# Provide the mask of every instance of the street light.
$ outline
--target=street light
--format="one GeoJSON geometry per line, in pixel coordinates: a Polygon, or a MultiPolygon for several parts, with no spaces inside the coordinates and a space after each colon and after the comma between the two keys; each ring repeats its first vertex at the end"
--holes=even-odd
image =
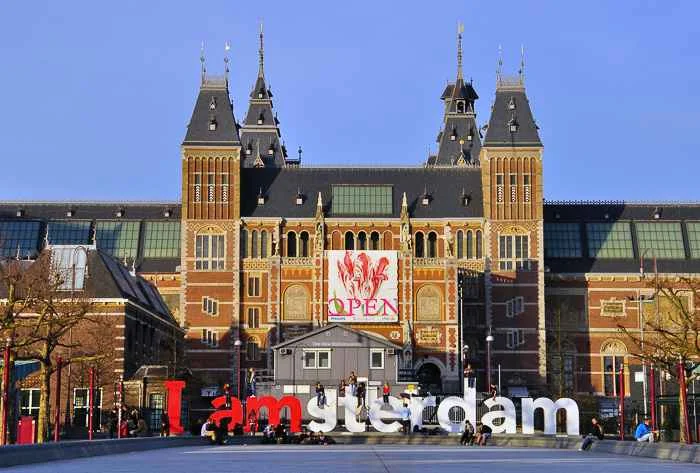
{"type": "Polygon", "coordinates": [[[464,380],[467,379],[467,386],[470,382],[468,377],[466,376],[467,356],[469,350],[469,346],[467,344],[463,344],[461,351],[462,381],[462,388],[464,393],[466,391],[465,386],[464,380]]]}
{"type": "Polygon", "coordinates": [[[489,333],[486,338],[487,348],[487,365],[486,369],[487,381],[487,389],[490,390],[491,386],[491,343],[495,340],[491,332],[491,328],[489,328],[489,333]]]}
{"type": "Polygon", "coordinates": [[[242,342],[238,339],[234,341],[234,346],[236,350],[236,375],[237,397],[240,401],[241,398],[240,379],[240,364],[241,348],[242,342]]]}

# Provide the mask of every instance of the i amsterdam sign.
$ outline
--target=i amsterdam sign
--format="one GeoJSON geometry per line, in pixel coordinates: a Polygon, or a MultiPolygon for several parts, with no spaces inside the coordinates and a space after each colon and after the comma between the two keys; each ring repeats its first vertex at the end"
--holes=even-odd
{"type": "MultiPolygon", "coordinates": [[[[566,410],[566,435],[579,435],[579,410],[575,401],[569,398],[562,398],[555,401],[543,397],[535,399],[522,397],[521,422],[523,434],[534,434],[534,411],[542,408],[544,420],[544,435],[555,435],[557,430],[557,410],[566,410]]],[[[309,430],[316,432],[329,432],[334,430],[338,425],[337,406],[344,408],[345,429],[353,434],[366,431],[366,422],[356,420],[357,397],[351,396],[337,398],[329,396],[327,407],[319,407],[315,398],[309,399],[306,405],[306,416],[313,418],[308,425],[309,430]]],[[[259,413],[260,409],[267,409],[269,424],[279,424],[281,411],[288,407],[290,431],[300,433],[303,415],[301,402],[296,396],[285,396],[279,399],[273,396],[247,397],[245,404],[246,418],[251,412],[259,413]]],[[[437,407],[437,420],[443,430],[453,433],[463,432],[465,423],[450,421],[449,412],[454,407],[464,410],[466,420],[476,425],[476,390],[468,387],[463,398],[455,396],[445,398],[437,407]]],[[[491,411],[485,413],[479,420],[492,429],[493,433],[516,433],[516,408],[510,399],[499,396],[487,399],[484,403],[491,411]]],[[[375,430],[384,433],[396,433],[402,428],[401,423],[396,420],[402,418],[403,401],[390,395],[388,409],[381,399],[371,401],[369,408],[369,420],[375,430]]],[[[246,425],[243,406],[240,400],[234,397],[230,397],[230,407],[226,407],[226,396],[219,396],[212,401],[212,406],[217,410],[210,415],[210,420],[218,425],[223,419],[229,419],[229,429],[233,430],[236,424],[246,425]]],[[[437,406],[434,396],[424,397],[412,397],[408,403],[412,428],[422,426],[422,414],[425,407],[437,406]]],[[[176,424],[180,425],[180,411],[168,402],[168,414],[176,424]]],[[[184,383],[172,387],[178,400],[184,383]]]]}

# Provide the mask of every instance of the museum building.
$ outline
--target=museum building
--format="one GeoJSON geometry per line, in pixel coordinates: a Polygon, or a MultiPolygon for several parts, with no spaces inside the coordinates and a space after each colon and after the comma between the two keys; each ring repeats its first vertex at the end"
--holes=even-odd
{"type": "Polygon", "coordinates": [[[144,203],[0,202],[0,239],[4,256],[34,257],[44,244],[59,244],[53,226],[77,231],[60,233],[60,244],[86,244],[85,235],[94,235],[94,244],[156,286],[185,333],[184,363],[191,374],[192,411],[207,409],[211,394],[226,382],[241,386],[243,373],[255,367],[261,382],[281,379],[294,384],[291,373],[280,373],[274,365],[277,357],[292,356],[305,383],[352,371],[374,382],[406,383],[419,380],[437,392],[459,393],[463,364],[471,363],[483,385],[488,347],[505,390],[548,394],[555,382],[568,393],[614,397],[621,387],[613,372],[623,363],[631,368],[625,379],[627,393],[638,394],[633,374],[638,364],[631,356],[632,345],[619,332],[618,324],[638,331],[643,297],[654,293],[646,281],[653,270],[668,281],[700,273],[700,204],[632,204],[621,202],[545,202],[543,198],[543,146],[526,92],[523,64],[517,76],[504,75],[499,67],[488,125],[477,126],[475,85],[463,77],[461,34],[457,46],[457,74],[440,95],[444,112],[437,148],[420,166],[310,167],[287,155],[264,68],[263,36],[261,32],[258,70],[242,122],[237,121],[228,87],[228,59],[224,76],[209,75],[202,58],[201,85],[181,148],[182,202],[144,203]],[[360,337],[367,353],[345,357],[343,369],[333,364],[334,353],[318,343],[290,351],[298,339],[322,340],[321,333],[360,337]],[[553,349],[555,319],[557,347],[553,349]]]}

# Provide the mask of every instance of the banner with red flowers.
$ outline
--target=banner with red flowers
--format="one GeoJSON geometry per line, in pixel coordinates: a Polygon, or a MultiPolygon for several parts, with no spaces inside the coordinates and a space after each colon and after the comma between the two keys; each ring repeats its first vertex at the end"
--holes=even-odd
{"type": "Polygon", "coordinates": [[[328,312],[328,321],[333,322],[371,323],[376,322],[398,322],[398,268],[397,253],[392,251],[347,251],[328,251],[329,277],[329,291],[327,300],[328,312]]]}

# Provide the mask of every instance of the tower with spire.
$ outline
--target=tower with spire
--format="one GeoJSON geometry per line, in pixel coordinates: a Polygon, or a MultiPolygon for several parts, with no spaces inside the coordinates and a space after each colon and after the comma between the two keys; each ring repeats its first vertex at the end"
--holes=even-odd
{"type": "Polygon", "coordinates": [[[264,31],[261,23],[259,35],[259,65],[257,78],[250,94],[249,107],[241,130],[242,156],[242,167],[284,167],[286,163],[287,153],[281,138],[278,118],[273,110],[272,93],[269,85],[266,81],[264,71],[264,31]]]}
{"type": "Polygon", "coordinates": [[[454,83],[448,83],[441,97],[444,103],[443,127],[437,138],[438,150],[436,155],[428,156],[427,166],[466,166],[478,164],[481,144],[479,130],[476,124],[476,115],[474,105],[478,96],[474,89],[471,81],[465,83],[463,71],[463,53],[462,44],[463,24],[459,23],[458,27],[457,42],[457,76],[454,83]]]}

